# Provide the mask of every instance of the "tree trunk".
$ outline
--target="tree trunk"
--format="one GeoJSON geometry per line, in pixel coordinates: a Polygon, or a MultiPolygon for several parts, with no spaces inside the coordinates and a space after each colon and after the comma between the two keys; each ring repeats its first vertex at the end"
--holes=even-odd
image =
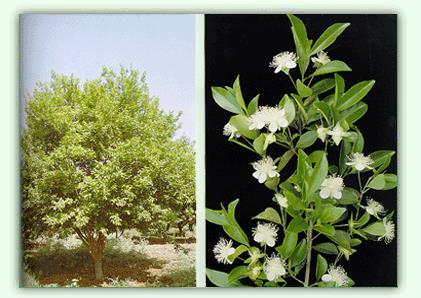
{"type": "Polygon", "coordinates": [[[94,259],[95,267],[95,278],[98,280],[103,280],[104,278],[103,272],[102,257],[99,259],[94,259]]]}
{"type": "Polygon", "coordinates": [[[103,268],[103,252],[105,244],[105,239],[102,237],[97,237],[99,238],[94,238],[89,241],[89,250],[94,262],[95,272],[95,278],[98,280],[102,280],[104,279],[103,268]]]}

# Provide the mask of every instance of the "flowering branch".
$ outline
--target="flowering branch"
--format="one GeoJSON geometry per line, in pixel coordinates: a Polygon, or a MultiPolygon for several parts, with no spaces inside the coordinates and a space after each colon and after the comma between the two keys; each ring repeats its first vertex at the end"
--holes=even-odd
{"type": "Polygon", "coordinates": [[[258,155],[259,159],[251,163],[253,170],[252,176],[261,184],[273,191],[273,200],[276,206],[271,203],[251,220],[259,220],[251,232],[253,242],[235,219],[235,210],[238,199],[219,210],[206,209],[206,217],[209,222],[221,226],[229,239],[220,238],[213,251],[217,261],[226,265],[234,266],[228,273],[207,269],[207,276],[216,286],[241,286],[245,283],[257,286],[284,286],[291,282],[295,282],[305,287],[348,287],[355,284],[339,263],[343,256],[348,262],[362,241],[369,240],[391,242],[395,236],[395,226],[391,219],[393,212],[387,212],[381,203],[367,197],[366,205],[362,205],[367,191],[385,191],[395,188],[397,184],[397,175],[386,172],[395,151],[381,150],[364,155],[364,138],[356,123],[367,111],[367,104],[362,101],[374,84],[373,80],[359,82],[346,91],[343,77],[338,73],[352,71],[343,61],[333,60],[324,52],[350,24],[346,23],[334,24],[325,30],[313,45],[308,38],[305,26],[301,20],[293,15],[288,15],[292,28],[297,53],[285,51],[274,56],[270,64],[276,74],[284,73],[291,81],[295,89],[293,93],[285,94],[277,106],[258,106],[259,95],[252,99],[248,104],[244,101],[238,76],[232,87],[212,87],[213,98],[220,107],[234,114],[224,128],[223,133],[232,142],[258,155]],[[267,153],[277,146],[284,152],[274,159],[267,153]],[[331,150],[339,150],[339,158],[337,162],[328,157],[331,150]],[[353,176],[357,176],[358,189],[352,188],[349,183],[353,176]],[[298,67],[301,79],[294,80],[291,72],[298,67]],[[281,181],[281,172],[290,174],[286,180],[281,181]],[[323,144],[323,150],[315,150],[318,141],[323,144]],[[315,272],[311,272],[313,258],[316,263],[315,272]],[[312,71],[307,68],[311,61],[314,67],[312,71]],[[360,217],[360,209],[365,211],[360,217]]]}

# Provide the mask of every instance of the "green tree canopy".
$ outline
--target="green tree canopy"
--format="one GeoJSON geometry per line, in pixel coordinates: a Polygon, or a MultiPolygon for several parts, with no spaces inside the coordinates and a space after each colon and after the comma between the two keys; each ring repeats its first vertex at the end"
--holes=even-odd
{"type": "Polygon", "coordinates": [[[180,114],[163,112],[157,99],[149,95],[145,77],[135,70],[122,68],[118,74],[104,67],[100,78],[82,83],[72,76],[52,75],[51,83],[38,85],[27,104],[25,126],[22,137],[22,164],[23,230],[25,239],[32,239],[39,235],[49,233],[69,234],[76,233],[89,248],[96,265],[96,277],[102,278],[102,252],[108,234],[131,228],[136,228],[145,232],[161,233],[171,226],[193,225],[195,221],[194,149],[192,144],[186,137],[176,138],[175,134],[179,126],[178,121],[180,114]]]}

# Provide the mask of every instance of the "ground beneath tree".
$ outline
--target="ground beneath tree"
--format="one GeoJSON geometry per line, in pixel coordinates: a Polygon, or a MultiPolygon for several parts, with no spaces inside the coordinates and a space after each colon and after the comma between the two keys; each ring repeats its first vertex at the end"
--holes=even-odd
{"type": "Polygon", "coordinates": [[[145,246],[144,252],[140,255],[116,253],[110,253],[104,257],[104,281],[95,281],[93,265],[89,259],[89,255],[84,255],[82,251],[70,256],[50,258],[46,257],[47,260],[40,260],[38,264],[39,271],[38,283],[42,286],[67,286],[76,282],[77,286],[84,287],[90,287],[94,286],[105,287],[176,287],[195,286],[195,273],[194,269],[195,257],[195,244],[180,244],[175,246],[172,244],[153,244],[145,246]],[[50,268],[53,266],[57,268],[50,268]]]}

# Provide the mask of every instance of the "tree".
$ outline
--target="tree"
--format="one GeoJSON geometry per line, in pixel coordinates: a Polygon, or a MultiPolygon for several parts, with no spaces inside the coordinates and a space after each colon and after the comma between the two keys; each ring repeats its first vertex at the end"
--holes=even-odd
{"type": "Polygon", "coordinates": [[[72,76],[53,75],[50,84],[38,84],[27,104],[26,111],[26,121],[22,136],[22,223],[24,240],[32,239],[42,234],[59,234],[63,236],[76,233],[88,248],[95,265],[96,279],[103,279],[102,258],[107,236],[133,227],[147,233],[161,233],[170,226],[193,225],[195,221],[194,149],[192,144],[186,137],[176,138],[175,134],[179,126],[178,121],[180,114],[167,113],[160,109],[158,99],[149,95],[145,77],[134,70],[122,68],[118,74],[104,67],[99,79],[86,81],[82,84],[72,76]]]}

